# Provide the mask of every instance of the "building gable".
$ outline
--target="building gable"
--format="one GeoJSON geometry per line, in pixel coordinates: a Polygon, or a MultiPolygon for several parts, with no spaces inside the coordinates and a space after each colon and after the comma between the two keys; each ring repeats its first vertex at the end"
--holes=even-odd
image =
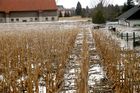
{"type": "Polygon", "coordinates": [[[134,14],[127,19],[129,20],[140,20],[140,10],[138,11],[134,14]]]}
{"type": "MultiPolygon", "coordinates": [[[[131,17],[131,16],[136,15],[137,12],[140,11],[140,6],[136,6],[132,8],[121,15],[116,19],[121,19],[125,20],[131,17]]],[[[130,18],[132,19],[134,17],[130,18]]]]}

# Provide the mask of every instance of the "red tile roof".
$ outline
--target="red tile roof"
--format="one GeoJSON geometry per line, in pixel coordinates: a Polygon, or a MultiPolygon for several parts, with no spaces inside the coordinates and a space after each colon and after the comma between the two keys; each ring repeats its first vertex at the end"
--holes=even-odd
{"type": "Polygon", "coordinates": [[[55,0],[0,0],[0,11],[6,12],[15,11],[36,11],[51,10],[57,10],[57,8],[55,0]]]}

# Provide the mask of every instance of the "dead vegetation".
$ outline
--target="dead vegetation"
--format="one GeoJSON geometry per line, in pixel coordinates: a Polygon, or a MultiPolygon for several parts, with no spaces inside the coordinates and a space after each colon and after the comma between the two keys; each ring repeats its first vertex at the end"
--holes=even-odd
{"type": "Polygon", "coordinates": [[[112,93],[139,93],[140,91],[140,58],[138,53],[134,50],[125,50],[119,47],[118,42],[116,40],[112,39],[112,37],[107,35],[106,32],[100,31],[99,30],[94,32],[93,31],[93,35],[95,39],[97,50],[98,51],[100,55],[102,60],[102,64],[106,73],[106,75],[108,83],[109,87],[115,92],[112,93]]]}
{"type": "Polygon", "coordinates": [[[79,30],[77,29],[70,29],[65,31],[61,30],[47,31],[46,30],[36,31],[1,31],[0,34],[0,93],[26,93],[24,92],[31,93],[39,93],[39,86],[46,86],[46,92],[49,93],[59,93],[63,86],[64,76],[64,70],[67,63],[68,58],[74,45],[76,36],[79,30]]]}
{"type": "MultiPolygon", "coordinates": [[[[0,34],[0,93],[40,93],[40,86],[44,86],[46,89],[46,93],[63,93],[65,85],[66,81],[66,74],[71,74],[72,83],[74,83],[72,87],[75,93],[88,93],[93,88],[94,93],[140,93],[140,58],[139,53],[135,51],[125,50],[120,47],[117,42],[104,32],[98,30],[93,32],[93,38],[88,35],[92,33],[89,33],[87,29],[78,29],[80,28],[74,29],[70,28],[66,29],[62,29],[62,27],[56,27],[56,30],[49,26],[48,29],[42,28],[35,30],[35,28],[27,29],[20,31],[15,30],[9,31],[1,31],[0,34]],[[92,68],[96,65],[99,65],[105,72],[106,77],[99,81],[101,84],[93,87],[89,86],[89,78],[91,74],[100,74],[100,75],[104,74],[92,68]],[[77,41],[75,40],[79,32],[83,34],[79,34],[77,41]],[[70,58],[71,54],[77,56],[73,56],[70,58]],[[68,72],[66,70],[68,66],[68,72]],[[77,58],[76,60],[73,58],[77,58]],[[93,46],[96,45],[96,47],[93,46]]],[[[70,88],[69,83],[66,87],[70,88]]],[[[91,83],[95,81],[90,81],[91,83]]]]}
{"type": "Polygon", "coordinates": [[[78,80],[78,85],[79,85],[77,93],[88,93],[88,77],[89,63],[89,51],[87,41],[87,34],[85,33],[88,33],[84,31],[83,34],[84,32],[83,36],[84,35],[82,48],[81,55],[80,69],[81,71],[80,72],[80,76],[78,80]]]}

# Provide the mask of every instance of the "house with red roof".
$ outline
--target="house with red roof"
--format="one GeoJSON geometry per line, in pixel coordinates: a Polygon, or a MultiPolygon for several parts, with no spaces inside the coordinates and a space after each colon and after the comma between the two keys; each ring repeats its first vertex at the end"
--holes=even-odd
{"type": "Polygon", "coordinates": [[[22,22],[38,22],[53,21],[58,20],[57,8],[55,0],[0,0],[0,23],[5,23],[22,22]]]}

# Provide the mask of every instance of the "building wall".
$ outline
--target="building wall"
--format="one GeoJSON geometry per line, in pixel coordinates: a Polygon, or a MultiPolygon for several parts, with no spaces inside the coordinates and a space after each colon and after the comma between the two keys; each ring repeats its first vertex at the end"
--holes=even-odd
{"type": "Polygon", "coordinates": [[[133,27],[134,26],[140,26],[140,20],[125,20],[127,21],[123,20],[119,20],[119,24],[121,25],[133,27]]]}
{"type": "Polygon", "coordinates": [[[58,11],[59,17],[61,12],[63,18],[64,16],[65,18],[65,13],[68,13],[69,17],[74,16],[75,15],[75,11],[73,10],[67,9],[69,10],[66,9],[62,9],[64,10],[60,10],[58,11]]]}
{"type": "Polygon", "coordinates": [[[39,12],[41,13],[37,12],[10,12],[8,16],[7,15],[3,13],[4,14],[0,13],[0,20],[1,24],[3,22],[8,22],[12,23],[12,22],[16,23],[14,22],[37,22],[41,21],[39,22],[46,21],[54,21],[58,20],[57,11],[47,11],[43,12],[39,12]]]}
{"type": "Polygon", "coordinates": [[[37,17],[38,16],[38,12],[10,12],[9,16],[12,18],[17,17],[37,17]]]}
{"type": "Polygon", "coordinates": [[[55,11],[46,11],[42,12],[42,14],[43,17],[50,16],[57,16],[57,12],[55,11]]]}
{"type": "Polygon", "coordinates": [[[0,17],[5,17],[5,13],[1,12],[0,13],[0,17]]]}
{"type": "Polygon", "coordinates": [[[5,13],[1,12],[0,13],[0,23],[4,23],[5,21],[5,13]]]}
{"type": "Polygon", "coordinates": [[[48,17],[43,17],[41,18],[42,22],[49,21],[57,21],[58,20],[58,16],[46,16],[48,17]]]}
{"type": "Polygon", "coordinates": [[[10,12],[9,15],[9,22],[33,22],[38,21],[38,12],[10,12]]]}
{"type": "Polygon", "coordinates": [[[136,26],[140,26],[140,20],[130,20],[129,23],[130,21],[130,25],[131,27],[136,26]]]}
{"type": "Polygon", "coordinates": [[[65,17],[65,11],[60,11],[62,15],[62,17],[65,17]]]}
{"type": "Polygon", "coordinates": [[[9,20],[10,23],[15,22],[15,23],[18,22],[38,22],[39,21],[38,17],[10,17],[9,20]]]}
{"type": "Polygon", "coordinates": [[[126,21],[122,19],[123,20],[119,20],[119,25],[129,26],[127,25],[129,25],[126,21]]]}
{"type": "Polygon", "coordinates": [[[41,20],[44,21],[54,21],[58,20],[58,16],[57,11],[45,11],[41,13],[41,20]]]}

